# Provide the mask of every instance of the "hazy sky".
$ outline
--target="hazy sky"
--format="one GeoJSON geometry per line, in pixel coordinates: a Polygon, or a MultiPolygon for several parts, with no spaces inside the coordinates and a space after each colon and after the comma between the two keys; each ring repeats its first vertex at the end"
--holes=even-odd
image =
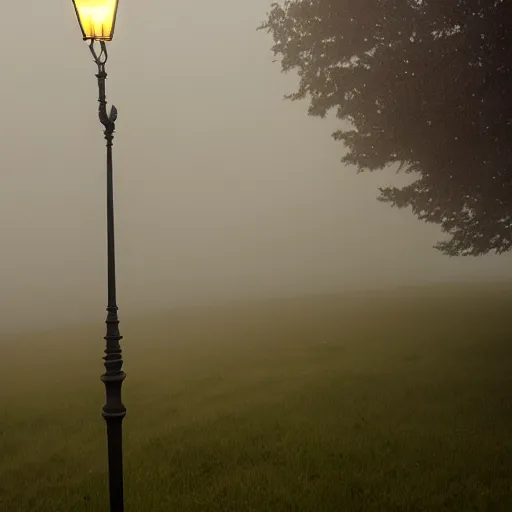
{"type": "MultiPolygon", "coordinates": [[[[121,315],[185,302],[258,295],[304,293],[453,280],[508,280],[512,270],[511,256],[447,259],[431,247],[441,236],[438,228],[418,222],[409,212],[395,210],[376,201],[377,187],[397,179],[393,173],[360,175],[340,164],[343,148],[329,137],[337,122],[307,118],[305,103],[289,103],[281,98],[297,84],[294,75],[282,75],[270,52],[270,37],[255,30],[270,6],[270,0],[170,2],[161,0],[120,1],[115,41],[109,47],[107,98],[120,110],[115,143],[116,214],[119,304],[121,315]]],[[[2,256],[0,270],[0,330],[103,319],[105,296],[105,150],[97,110],[96,70],[78,28],[71,0],[48,2],[32,0],[5,4],[0,42],[2,53],[0,149],[0,229],[2,256]]]]}

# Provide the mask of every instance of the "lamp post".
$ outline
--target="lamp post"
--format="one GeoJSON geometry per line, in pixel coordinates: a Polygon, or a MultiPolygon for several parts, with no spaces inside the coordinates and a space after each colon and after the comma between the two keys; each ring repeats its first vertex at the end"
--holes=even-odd
{"type": "Polygon", "coordinates": [[[122,337],[119,330],[118,310],[116,296],[113,183],[113,167],[112,150],[117,110],[113,105],[108,114],[105,90],[106,74],[105,67],[108,56],[106,42],[112,41],[118,5],[118,0],[73,0],[73,2],[84,40],[89,42],[89,48],[98,69],[97,77],[99,93],[99,119],[103,126],[107,152],[107,251],[108,273],[108,298],[105,341],[106,345],[104,361],[105,371],[101,378],[105,385],[106,399],[102,414],[106,421],[107,432],[110,512],[124,512],[122,446],[122,423],[127,411],[121,400],[121,387],[126,375],[122,370],[123,362],[120,341],[122,337]],[[100,44],[98,52],[96,43],[100,44]]]}

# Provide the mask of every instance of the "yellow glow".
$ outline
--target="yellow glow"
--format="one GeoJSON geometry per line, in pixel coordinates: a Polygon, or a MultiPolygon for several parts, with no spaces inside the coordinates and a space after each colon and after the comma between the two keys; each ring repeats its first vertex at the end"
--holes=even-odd
{"type": "Polygon", "coordinates": [[[87,39],[104,40],[108,41],[112,40],[115,17],[117,6],[117,0],[74,0],[75,5],[79,19],[80,24],[84,33],[84,37],[87,39]]]}

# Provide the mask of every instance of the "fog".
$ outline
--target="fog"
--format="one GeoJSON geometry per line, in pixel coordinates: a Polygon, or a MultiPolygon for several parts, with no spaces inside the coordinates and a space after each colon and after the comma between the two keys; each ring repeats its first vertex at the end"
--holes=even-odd
{"type": "MultiPolygon", "coordinates": [[[[357,174],[340,163],[344,147],[330,139],[338,121],[313,119],[306,115],[306,103],[283,101],[283,95],[293,91],[298,80],[293,74],[283,75],[270,50],[271,38],[256,29],[270,7],[270,0],[173,2],[154,0],[128,2],[120,1],[115,40],[109,45],[107,99],[120,110],[114,146],[118,295],[121,317],[179,305],[257,297],[293,295],[453,281],[507,281],[512,271],[511,257],[447,258],[431,247],[442,237],[439,228],[417,221],[409,211],[398,211],[376,201],[377,187],[396,182],[396,173],[357,174]]],[[[1,263],[0,268],[0,331],[26,330],[102,319],[106,300],[105,179],[105,148],[97,112],[96,70],[76,22],[71,0],[52,2],[31,1],[6,3],[0,41],[2,56],[0,148],[1,177],[0,208],[1,263]]]]}

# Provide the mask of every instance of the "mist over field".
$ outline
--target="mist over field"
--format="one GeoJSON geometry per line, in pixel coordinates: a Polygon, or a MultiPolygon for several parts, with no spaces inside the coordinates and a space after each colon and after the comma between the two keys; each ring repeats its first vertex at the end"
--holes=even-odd
{"type": "MultiPolygon", "coordinates": [[[[207,303],[242,298],[317,294],[427,283],[508,280],[512,272],[511,256],[448,259],[431,247],[442,238],[439,228],[416,220],[409,211],[398,211],[376,201],[378,187],[406,179],[391,171],[359,175],[339,162],[345,150],[329,136],[339,126],[335,119],[321,120],[307,117],[305,103],[282,101],[298,85],[295,74],[281,75],[278,63],[272,62],[270,37],[256,30],[271,4],[266,0],[241,3],[234,0],[178,4],[156,0],[147,4],[120,4],[115,40],[109,45],[107,99],[120,110],[114,146],[118,293],[121,318],[185,304],[207,303]]],[[[1,87],[0,161],[3,169],[0,193],[0,232],[2,251],[0,270],[0,331],[32,330],[102,320],[106,291],[104,142],[97,116],[97,90],[94,64],[79,34],[71,5],[14,2],[7,6],[9,19],[24,19],[24,37],[19,38],[17,24],[7,24],[0,34],[1,46],[11,48],[3,57],[8,74],[1,87]],[[56,27],[45,32],[42,45],[40,27],[56,27]]]]}

